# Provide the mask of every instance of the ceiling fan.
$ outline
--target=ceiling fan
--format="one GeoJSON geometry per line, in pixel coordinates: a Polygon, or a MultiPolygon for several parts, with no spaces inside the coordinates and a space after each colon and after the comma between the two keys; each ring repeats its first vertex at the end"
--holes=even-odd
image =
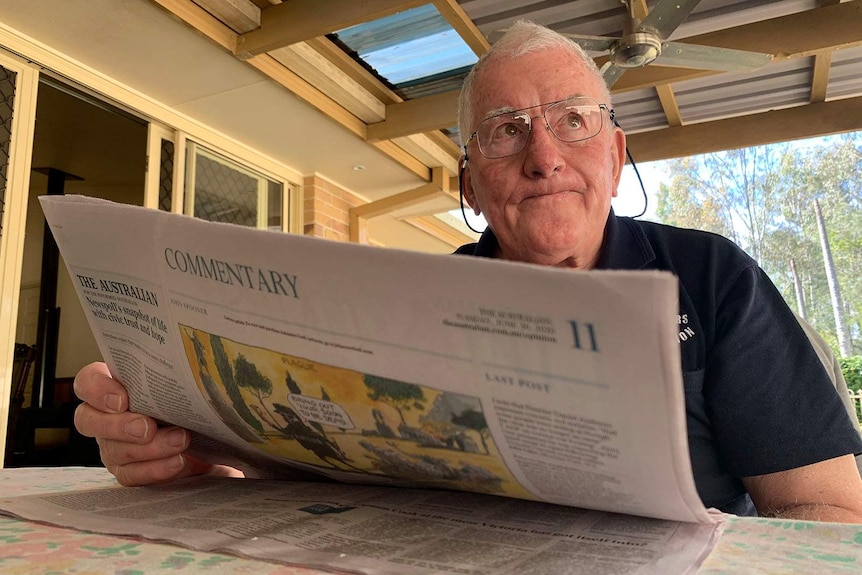
{"type": "Polygon", "coordinates": [[[683,22],[700,0],[659,0],[642,22],[636,17],[632,0],[619,0],[626,5],[627,16],[623,36],[618,38],[563,33],[588,51],[597,52],[608,51],[609,59],[600,69],[608,87],[612,86],[627,69],[643,67],[653,63],[661,66],[690,68],[723,71],[751,71],[760,68],[772,59],[772,55],[762,53],[664,41],[683,22]]]}

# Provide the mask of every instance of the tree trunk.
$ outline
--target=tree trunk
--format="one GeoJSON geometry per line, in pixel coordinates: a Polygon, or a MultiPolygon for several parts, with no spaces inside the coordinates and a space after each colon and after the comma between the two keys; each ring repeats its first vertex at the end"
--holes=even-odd
{"type": "Polygon", "coordinates": [[[807,312],[805,302],[803,287],[800,279],[797,273],[795,262],[791,257],[790,262],[790,267],[793,280],[795,294],[797,305],[797,310],[800,317],[807,320],[807,312]]]}
{"type": "Polygon", "coordinates": [[[840,356],[846,357],[851,356],[849,334],[844,318],[840,292],[831,252],[819,202],[815,198],[814,208],[821,244],[826,274],[833,310],[840,356]]]}

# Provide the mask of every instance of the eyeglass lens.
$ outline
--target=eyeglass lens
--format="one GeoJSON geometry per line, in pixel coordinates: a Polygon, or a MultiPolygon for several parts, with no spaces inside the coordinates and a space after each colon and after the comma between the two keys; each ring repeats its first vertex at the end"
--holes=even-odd
{"type": "Polygon", "coordinates": [[[481,154],[490,159],[500,158],[516,154],[524,148],[529,138],[533,119],[544,118],[553,135],[562,141],[570,143],[588,139],[598,134],[602,127],[603,117],[601,106],[590,98],[573,98],[555,103],[547,107],[543,115],[531,116],[527,109],[502,114],[485,119],[479,126],[476,135],[481,154]]]}

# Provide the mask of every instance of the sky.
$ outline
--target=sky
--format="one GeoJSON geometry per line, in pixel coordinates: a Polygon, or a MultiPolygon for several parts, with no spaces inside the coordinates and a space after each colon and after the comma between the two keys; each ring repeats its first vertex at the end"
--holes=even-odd
{"type": "MultiPolygon", "coordinates": [[[[618,196],[612,202],[615,213],[622,216],[634,216],[640,213],[644,207],[644,199],[642,191],[634,170],[628,163],[624,168],[620,184],[618,188],[618,196]]],[[[641,218],[656,221],[655,213],[659,188],[663,180],[670,178],[662,173],[662,162],[636,163],[647,195],[647,211],[641,218]]]]}

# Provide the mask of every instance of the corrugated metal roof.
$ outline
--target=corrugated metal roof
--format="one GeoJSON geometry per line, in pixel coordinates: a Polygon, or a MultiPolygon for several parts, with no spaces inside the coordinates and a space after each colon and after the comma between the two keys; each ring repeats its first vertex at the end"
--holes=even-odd
{"type": "MultiPolygon", "coordinates": [[[[337,32],[338,38],[352,49],[405,99],[413,99],[458,89],[475,58],[432,4],[337,32]]],[[[810,96],[813,58],[799,58],[771,64],[759,72],[718,74],[672,84],[684,123],[691,123],[803,104],[810,96]]],[[[561,32],[615,37],[621,34],[626,16],[621,0],[458,0],[461,7],[485,36],[493,40],[516,19],[529,19],[561,32]]],[[[813,9],[821,4],[816,0],[702,0],[669,39],[676,40],[813,9]]],[[[614,94],[614,102],[618,116],[628,131],[635,132],[667,126],[667,119],[654,88],[614,94]]],[[[836,52],[832,60],[828,99],[862,95],[862,47],[836,52]]],[[[646,5],[651,9],[659,0],[649,0],[646,5]]],[[[449,134],[457,134],[454,125],[449,134]]]]}
{"type": "Polygon", "coordinates": [[[827,100],[856,96],[862,93],[862,47],[858,47],[836,51],[832,57],[827,95],[827,100]]]}

